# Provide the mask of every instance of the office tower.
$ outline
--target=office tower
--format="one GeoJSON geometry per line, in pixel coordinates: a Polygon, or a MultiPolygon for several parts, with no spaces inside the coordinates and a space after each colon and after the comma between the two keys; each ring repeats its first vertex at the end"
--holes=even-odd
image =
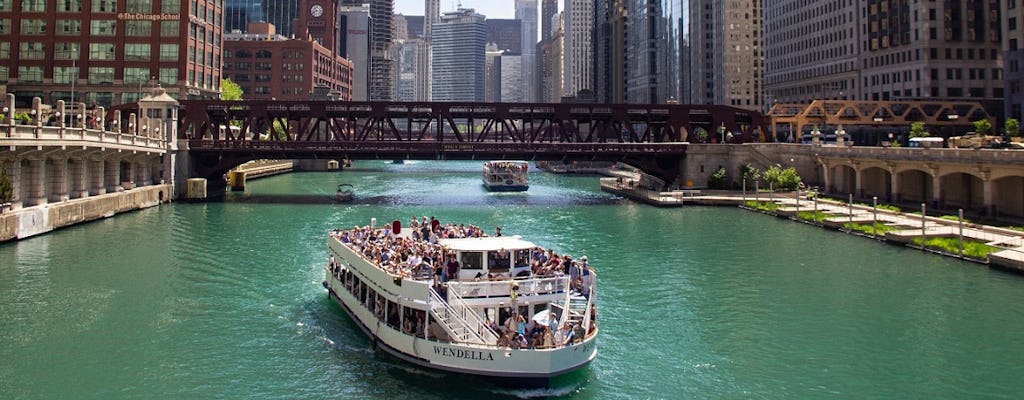
{"type": "Polygon", "coordinates": [[[427,41],[430,38],[433,25],[440,21],[440,5],[439,0],[425,0],[425,12],[423,22],[423,35],[427,41]]]}
{"type": "Polygon", "coordinates": [[[484,102],[498,102],[500,97],[501,85],[500,73],[497,68],[498,59],[505,52],[499,49],[495,43],[488,43],[485,48],[485,89],[484,102]]]}
{"type": "Polygon", "coordinates": [[[495,68],[499,79],[499,87],[497,91],[497,101],[505,103],[515,103],[524,102],[523,95],[522,56],[505,52],[497,59],[495,68]]]}
{"type": "Polygon", "coordinates": [[[533,84],[536,74],[536,45],[538,41],[538,4],[536,0],[516,0],[515,5],[515,19],[521,21],[521,47],[520,70],[522,94],[519,96],[522,101],[535,101],[537,96],[536,91],[536,85],[533,84]]]}
{"type": "Polygon", "coordinates": [[[999,0],[978,1],[954,0],[920,2],[908,0],[869,0],[856,3],[834,0],[811,5],[799,0],[780,0],[765,3],[766,79],[767,98],[772,102],[806,102],[821,98],[845,98],[861,100],[925,100],[968,99],[982,102],[990,114],[1001,115],[1003,94],[1001,21],[999,0]]]}
{"type": "Polygon", "coordinates": [[[549,38],[542,39],[538,44],[539,74],[539,93],[541,102],[557,103],[561,101],[563,74],[563,44],[562,13],[552,15],[551,25],[554,29],[549,38]]]}
{"type": "Polygon", "coordinates": [[[679,50],[682,39],[682,27],[685,9],[679,0],[645,0],[627,2],[625,31],[626,35],[625,58],[627,63],[625,89],[625,100],[630,103],[651,104],[663,103],[671,99],[677,99],[681,83],[679,50]]]}
{"type": "Polygon", "coordinates": [[[595,101],[603,103],[625,103],[625,69],[628,64],[625,54],[626,37],[625,33],[627,16],[626,0],[596,0],[595,4],[594,17],[595,21],[594,30],[594,83],[595,101]]]}
{"type": "Polygon", "coordinates": [[[342,5],[339,9],[340,19],[339,24],[343,40],[339,40],[340,49],[339,53],[353,63],[353,80],[352,97],[354,101],[369,101],[369,80],[371,67],[370,50],[371,37],[370,32],[371,28],[370,9],[368,4],[362,5],[342,5]]]}
{"type": "Polygon", "coordinates": [[[368,0],[370,5],[371,30],[370,35],[370,56],[371,60],[370,71],[369,96],[371,101],[384,101],[391,100],[394,93],[394,58],[391,50],[393,33],[392,25],[393,19],[394,0],[368,0]]]}
{"type": "MultiPolygon", "coordinates": [[[[296,36],[293,27],[294,19],[298,16],[299,10],[299,0],[261,0],[263,3],[263,13],[264,21],[272,24],[276,27],[276,31],[287,37],[296,36]]],[[[259,22],[257,21],[247,21],[250,22],[259,22]]]]}
{"type": "Polygon", "coordinates": [[[553,29],[558,29],[557,26],[553,25],[557,20],[556,20],[558,13],[558,0],[541,0],[541,13],[540,17],[541,25],[541,39],[543,40],[551,38],[553,33],[553,29]]]}
{"type": "Polygon", "coordinates": [[[593,38],[594,16],[593,0],[565,0],[564,4],[563,21],[564,49],[563,63],[564,79],[562,83],[562,97],[576,97],[580,94],[585,92],[587,97],[592,98],[593,94],[594,65],[593,60],[593,38]]]}
{"type": "Polygon", "coordinates": [[[224,2],[224,14],[223,18],[224,24],[224,32],[229,33],[236,31],[240,32],[244,32],[248,29],[249,23],[265,21],[263,2],[268,0],[228,0],[224,2]]]}
{"type": "Polygon", "coordinates": [[[167,90],[167,94],[179,99],[214,99],[219,97],[221,74],[222,9],[220,1],[204,0],[128,2],[109,0],[94,0],[90,2],[62,1],[0,1],[0,81],[9,93],[16,93],[20,108],[37,96],[46,104],[55,104],[57,100],[83,102],[89,105],[107,106],[135,102],[146,87],[159,83],[167,90]],[[55,15],[60,15],[60,24],[53,24],[55,15]]]}
{"type": "Polygon", "coordinates": [[[431,38],[432,54],[432,101],[483,101],[485,93],[485,58],[486,32],[485,17],[471,9],[461,9],[443,14],[439,22],[433,25],[431,38]]]}
{"type": "Polygon", "coordinates": [[[486,19],[485,22],[487,33],[486,39],[488,43],[493,43],[497,45],[499,50],[508,51],[518,54],[522,52],[522,36],[521,21],[513,19],[486,19]]]}
{"type": "Polygon", "coordinates": [[[761,32],[761,10],[759,0],[741,0],[725,2],[709,0],[690,0],[690,39],[688,69],[691,73],[687,78],[689,90],[683,101],[702,104],[722,104],[763,112],[762,68],[763,62],[761,32]]]}
{"type": "Polygon", "coordinates": [[[1024,81],[1024,42],[1024,5],[1016,2],[1007,2],[1007,6],[1003,11],[1002,16],[1005,88],[1005,117],[1020,120],[1024,119],[1024,92],[1022,88],[1024,81]]]}

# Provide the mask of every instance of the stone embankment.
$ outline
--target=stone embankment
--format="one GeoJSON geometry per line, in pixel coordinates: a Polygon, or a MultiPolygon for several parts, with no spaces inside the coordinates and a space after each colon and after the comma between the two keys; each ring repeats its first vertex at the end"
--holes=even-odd
{"type": "Polygon", "coordinates": [[[157,184],[106,194],[22,208],[0,214],[0,242],[31,237],[65,227],[81,223],[109,217],[120,213],[152,207],[169,201],[173,189],[171,184],[157,184]]]}

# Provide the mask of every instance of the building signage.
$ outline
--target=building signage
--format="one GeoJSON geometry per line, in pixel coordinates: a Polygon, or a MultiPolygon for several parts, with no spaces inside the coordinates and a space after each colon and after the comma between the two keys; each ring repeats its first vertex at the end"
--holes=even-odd
{"type": "Polygon", "coordinates": [[[140,21],[171,21],[180,20],[180,15],[178,14],[167,13],[157,14],[129,13],[119,13],[117,17],[119,20],[140,21]]]}
{"type": "Polygon", "coordinates": [[[477,360],[494,361],[492,353],[475,350],[453,349],[437,346],[435,344],[434,349],[435,354],[455,358],[460,358],[477,360]]]}

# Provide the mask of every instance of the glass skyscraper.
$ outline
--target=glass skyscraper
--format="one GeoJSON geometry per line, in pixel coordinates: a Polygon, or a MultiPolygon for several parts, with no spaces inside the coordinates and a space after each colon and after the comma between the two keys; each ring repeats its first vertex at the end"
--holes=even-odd
{"type": "Polygon", "coordinates": [[[433,56],[432,85],[432,101],[485,101],[485,66],[486,26],[484,16],[471,9],[459,9],[459,10],[442,14],[440,22],[434,25],[431,39],[433,56]]]}

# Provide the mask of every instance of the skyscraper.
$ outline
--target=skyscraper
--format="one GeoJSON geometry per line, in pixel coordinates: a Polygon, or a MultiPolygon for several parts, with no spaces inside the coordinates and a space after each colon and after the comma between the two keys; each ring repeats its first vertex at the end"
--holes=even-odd
{"type": "Polygon", "coordinates": [[[485,94],[485,60],[486,32],[485,17],[471,9],[460,9],[456,11],[443,14],[439,23],[433,25],[431,41],[433,58],[432,85],[432,101],[483,101],[485,94]]]}
{"type": "Polygon", "coordinates": [[[625,69],[628,64],[625,55],[626,0],[596,0],[595,4],[594,47],[594,83],[595,101],[605,103],[625,103],[625,69]]]}
{"type": "Polygon", "coordinates": [[[588,92],[592,98],[594,73],[593,54],[593,37],[594,17],[593,0],[565,0],[563,16],[564,51],[563,62],[563,69],[565,78],[562,84],[562,97],[576,97],[583,92],[588,92]]]}
{"type": "Polygon", "coordinates": [[[1005,118],[1014,118],[1020,121],[1024,116],[1024,77],[1024,32],[1024,7],[1017,6],[1003,10],[1002,20],[1005,85],[1005,118]]]}
{"type": "Polygon", "coordinates": [[[663,103],[673,98],[678,99],[681,84],[680,69],[681,60],[679,51],[683,36],[682,30],[685,12],[682,2],[687,0],[644,0],[627,2],[625,33],[625,58],[628,65],[626,69],[625,100],[630,103],[649,104],[663,103]]]}
{"type": "Polygon", "coordinates": [[[384,101],[391,100],[394,93],[394,58],[391,50],[393,33],[392,28],[392,20],[394,5],[394,0],[368,0],[370,4],[371,32],[370,43],[370,54],[371,62],[370,69],[369,95],[371,101],[384,101]]]}
{"type": "Polygon", "coordinates": [[[370,54],[371,30],[370,10],[367,4],[362,5],[342,5],[339,10],[340,17],[340,29],[344,40],[340,40],[341,55],[351,61],[353,65],[353,92],[352,96],[354,101],[369,101],[369,80],[371,65],[370,54]]]}
{"type": "Polygon", "coordinates": [[[227,0],[224,4],[224,30],[226,34],[235,31],[245,32],[248,28],[248,24],[253,22],[266,21],[264,13],[263,0],[258,0],[254,1],[248,0],[227,0]]]}
{"type": "Polygon", "coordinates": [[[765,3],[766,83],[767,97],[774,102],[803,102],[823,98],[840,98],[888,101],[906,99],[936,100],[949,99],[968,99],[983,102],[990,114],[1001,114],[1003,93],[1000,1],[951,0],[922,2],[906,0],[868,0],[854,3],[831,0],[824,6],[816,3],[812,5],[800,0],[779,0],[765,3]],[[810,21],[798,25],[793,21],[810,21]]]}
{"type": "Polygon", "coordinates": [[[515,19],[521,20],[521,48],[520,69],[522,93],[520,99],[530,101],[535,101],[537,96],[536,91],[536,85],[534,84],[536,64],[535,65],[538,23],[538,4],[536,0],[516,0],[515,5],[515,19]]]}
{"type": "Polygon", "coordinates": [[[552,37],[553,29],[557,29],[557,27],[552,25],[558,13],[558,0],[542,0],[541,11],[541,41],[552,37]]]}
{"type": "Polygon", "coordinates": [[[688,69],[692,74],[685,79],[689,88],[682,98],[686,103],[721,104],[759,111],[763,111],[763,56],[761,34],[761,9],[759,0],[740,0],[725,2],[706,0],[690,0],[690,29],[689,36],[692,40],[688,49],[688,69]]]}

